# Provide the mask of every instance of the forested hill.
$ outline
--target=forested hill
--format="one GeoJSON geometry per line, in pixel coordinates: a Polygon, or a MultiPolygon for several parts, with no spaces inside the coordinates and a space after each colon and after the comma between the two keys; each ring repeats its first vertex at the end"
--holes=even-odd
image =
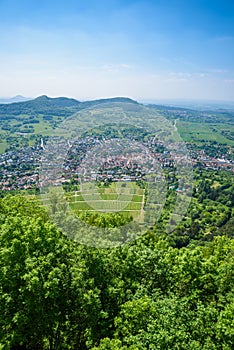
{"type": "Polygon", "coordinates": [[[119,102],[125,102],[137,104],[137,102],[129,98],[119,97],[112,98],[108,99],[103,99],[88,101],[81,102],[75,99],[65,97],[51,98],[45,95],[43,95],[31,100],[27,101],[8,104],[0,104],[0,118],[5,119],[4,117],[10,118],[18,115],[27,114],[37,114],[56,115],[60,115],[65,117],[70,115],[82,109],[94,106],[98,104],[106,103],[119,102]]]}

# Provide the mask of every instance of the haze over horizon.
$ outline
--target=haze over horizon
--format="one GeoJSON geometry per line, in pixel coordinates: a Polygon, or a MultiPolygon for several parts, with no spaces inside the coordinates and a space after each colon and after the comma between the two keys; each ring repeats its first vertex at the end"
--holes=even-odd
{"type": "Polygon", "coordinates": [[[12,96],[19,95],[36,97],[45,94],[52,97],[63,96],[84,100],[117,96],[124,96],[139,100],[161,100],[180,99],[234,101],[234,2],[230,0],[207,0],[187,1],[183,0],[153,1],[114,0],[97,2],[93,1],[82,2],[73,0],[67,1],[47,1],[43,0],[38,3],[28,1],[2,0],[0,4],[0,73],[1,79],[0,96],[12,96]]]}

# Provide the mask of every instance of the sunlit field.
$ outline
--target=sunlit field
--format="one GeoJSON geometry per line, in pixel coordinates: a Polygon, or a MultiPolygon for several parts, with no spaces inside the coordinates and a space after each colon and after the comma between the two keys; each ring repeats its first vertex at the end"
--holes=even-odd
{"type": "Polygon", "coordinates": [[[76,212],[85,211],[98,212],[96,211],[109,213],[114,212],[120,212],[128,216],[135,217],[139,216],[143,211],[144,207],[145,195],[145,190],[141,188],[134,182],[112,182],[109,186],[105,187],[104,185],[100,187],[96,186],[91,183],[86,183],[81,186],[80,190],[75,192],[71,192],[67,194],[67,198],[69,205],[72,210],[76,212]]]}

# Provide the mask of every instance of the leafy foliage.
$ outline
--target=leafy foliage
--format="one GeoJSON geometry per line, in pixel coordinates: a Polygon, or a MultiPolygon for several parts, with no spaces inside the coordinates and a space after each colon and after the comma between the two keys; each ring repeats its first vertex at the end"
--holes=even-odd
{"type": "Polygon", "coordinates": [[[1,220],[0,239],[0,278],[1,282],[0,297],[1,330],[0,335],[1,349],[121,349],[186,349],[232,350],[234,342],[233,326],[234,322],[234,241],[226,235],[215,237],[213,241],[180,249],[172,248],[169,238],[150,232],[130,245],[108,250],[100,250],[79,245],[63,236],[49,220],[43,209],[33,201],[21,196],[7,196],[0,200],[0,216],[1,220]]]}

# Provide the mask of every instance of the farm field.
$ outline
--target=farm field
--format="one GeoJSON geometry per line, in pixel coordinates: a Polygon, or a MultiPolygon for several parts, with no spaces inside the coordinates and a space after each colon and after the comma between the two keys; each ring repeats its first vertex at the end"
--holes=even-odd
{"type": "Polygon", "coordinates": [[[178,131],[185,142],[190,142],[211,141],[215,141],[220,144],[226,144],[232,146],[234,145],[234,137],[233,139],[234,131],[234,125],[226,124],[215,124],[188,122],[182,121],[178,121],[177,124],[178,131]]]}
{"type": "Polygon", "coordinates": [[[82,184],[80,191],[69,193],[67,196],[70,208],[76,212],[84,211],[103,212],[111,213],[112,212],[119,212],[124,213],[128,216],[137,217],[143,210],[144,203],[145,197],[145,190],[141,188],[134,182],[115,182],[106,187],[101,187],[95,186],[91,183],[82,184]]]}

